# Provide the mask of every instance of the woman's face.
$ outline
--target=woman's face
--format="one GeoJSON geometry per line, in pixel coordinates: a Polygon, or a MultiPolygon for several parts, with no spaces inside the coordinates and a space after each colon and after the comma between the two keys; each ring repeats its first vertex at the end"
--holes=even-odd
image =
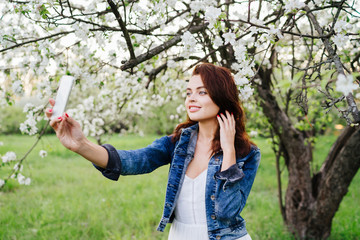
{"type": "Polygon", "coordinates": [[[193,75],[190,79],[187,86],[186,93],[186,97],[185,104],[188,115],[191,120],[200,122],[201,121],[213,119],[215,118],[219,111],[219,107],[213,102],[208,93],[206,88],[205,88],[202,80],[200,75],[193,75]]]}

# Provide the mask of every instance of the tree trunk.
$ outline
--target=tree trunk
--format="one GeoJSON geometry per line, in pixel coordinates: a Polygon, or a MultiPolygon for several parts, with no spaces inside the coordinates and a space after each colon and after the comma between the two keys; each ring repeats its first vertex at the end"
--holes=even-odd
{"type": "Polygon", "coordinates": [[[323,164],[321,169],[318,174],[314,176],[313,186],[314,192],[314,197],[316,201],[313,206],[314,216],[309,222],[309,229],[307,235],[319,239],[325,239],[330,235],[332,220],[340,205],[341,201],[348,191],[348,187],[356,174],[360,166],[360,157],[359,153],[360,145],[360,128],[358,128],[348,126],[342,133],[332,147],[327,158],[323,164]]]}
{"type": "Polygon", "coordinates": [[[295,129],[291,121],[285,113],[279,106],[275,98],[270,89],[271,82],[269,70],[260,70],[259,75],[263,83],[257,87],[261,101],[261,106],[272,127],[279,138],[283,148],[285,160],[289,174],[288,185],[285,197],[285,223],[297,239],[326,239],[330,234],[332,220],[339,206],[341,201],[345,195],[352,180],[360,166],[360,157],[358,153],[360,148],[360,132],[359,128],[347,127],[343,133],[334,144],[320,171],[312,177],[310,171],[310,162],[312,159],[312,150],[310,144],[306,142],[306,137],[299,131],[295,129]]]}

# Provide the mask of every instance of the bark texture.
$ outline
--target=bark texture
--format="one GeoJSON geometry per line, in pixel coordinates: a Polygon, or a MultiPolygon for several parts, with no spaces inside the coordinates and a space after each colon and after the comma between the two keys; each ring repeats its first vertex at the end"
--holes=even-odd
{"type": "Polygon", "coordinates": [[[312,160],[312,150],[303,133],[295,129],[290,119],[280,107],[270,88],[270,82],[271,70],[260,70],[259,74],[262,84],[257,87],[263,111],[280,140],[284,153],[285,161],[289,174],[288,185],[285,197],[285,223],[297,239],[326,239],[330,234],[332,220],[340,205],[341,201],[346,194],[349,186],[352,180],[360,166],[360,158],[359,154],[360,144],[360,128],[347,127],[339,137],[332,147],[319,172],[312,177],[310,170],[310,163],[312,160]]]}

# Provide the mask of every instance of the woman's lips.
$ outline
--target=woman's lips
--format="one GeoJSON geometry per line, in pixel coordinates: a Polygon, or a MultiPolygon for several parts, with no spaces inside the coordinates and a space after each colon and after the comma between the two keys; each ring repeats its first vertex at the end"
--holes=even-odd
{"type": "Polygon", "coordinates": [[[189,112],[191,112],[191,113],[199,111],[201,108],[201,107],[194,106],[190,106],[189,108],[189,112]]]}

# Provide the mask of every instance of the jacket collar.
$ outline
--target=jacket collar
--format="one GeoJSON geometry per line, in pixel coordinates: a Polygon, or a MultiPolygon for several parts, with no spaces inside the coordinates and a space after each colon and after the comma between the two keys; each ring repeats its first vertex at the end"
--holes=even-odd
{"type": "Polygon", "coordinates": [[[194,131],[198,131],[198,123],[195,124],[189,127],[185,128],[184,128],[181,130],[183,135],[185,133],[190,134],[194,132],[194,131]]]}

